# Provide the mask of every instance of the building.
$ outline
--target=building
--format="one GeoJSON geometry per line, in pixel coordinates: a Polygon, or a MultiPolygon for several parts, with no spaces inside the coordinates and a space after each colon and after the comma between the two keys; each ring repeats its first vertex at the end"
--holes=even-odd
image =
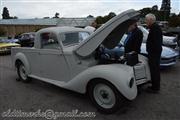
{"type": "Polygon", "coordinates": [[[7,36],[13,37],[19,34],[21,34],[27,32],[31,32],[36,31],[42,28],[50,27],[55,26],[69,26],[80,27],[84,27],[92,24],[93,21],[94,23],[95,18],[49,18],[45,19],[1,19],[0,22],[0,30],[4,30],[7,36]]]}
{"type": "Polygon", "coordinates": [[[59,19],[59,21],[57,22],[57,26],[71,26],[80,27],[84,27],[92,24],[95,20],[95,18],[63,18],[59,19]]]}

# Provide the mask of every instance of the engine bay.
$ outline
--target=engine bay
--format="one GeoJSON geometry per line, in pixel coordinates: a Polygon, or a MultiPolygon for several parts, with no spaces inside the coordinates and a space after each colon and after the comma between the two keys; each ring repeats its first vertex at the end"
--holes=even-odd
{"type": "Polygon", "coordinates": [[[139,63],[138,55],[137,53],[133,51],[125,54],[120,55],[119,53],[115,52],[108,52],[110,53],[106,52],[105,48],[106,49],[103,45],[101,45],[97,48],[95,56],[96,57],[94,58],[99,60],[99,64],[110,64],[115,63],[126,64],[130,66],[133,66],[139,63]]]}

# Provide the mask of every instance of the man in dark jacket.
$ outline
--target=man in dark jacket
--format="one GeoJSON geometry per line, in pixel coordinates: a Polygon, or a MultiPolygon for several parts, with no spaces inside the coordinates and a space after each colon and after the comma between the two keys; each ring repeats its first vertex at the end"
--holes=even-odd
{"type": "Polygon", "coordinates": [[[162,49],[162,32],[160,27],[155,23],[156,19],[155,15],[154,15],[150,13],[151,14],[147,14],[145,18],[146,23],[149,29],[149,34],[148,36],[146,45],[146,49],[148,53],[149,64],[150,68],[151,76],[152,86],[147,88],[147,91],[153,93],[157,93],[160,89],[160,60],[162,49]]]}
{"type": "Polygon", "coordinates": [[[140,53],[142,41],[143,39],[143,34],[141,30],[137,27],[137,20],[133,20],[131,25],[129,26],[128,31],[128,35],[124,43],[125,47],[125,53],[130,53],[128,52],[134,51],[138,53],[140,53]]]}

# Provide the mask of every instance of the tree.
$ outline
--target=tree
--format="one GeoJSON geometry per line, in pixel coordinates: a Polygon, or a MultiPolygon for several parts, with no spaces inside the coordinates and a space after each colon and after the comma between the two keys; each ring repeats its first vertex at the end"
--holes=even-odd
{"type": "Polygon", "coordinates": [[[116,16],[117,15],[113,12],[111,12],[108,14],[109,18],[112,18],[116,16]]]}
{"type": "Polygon", "coordinates": [[[94,18],[94,16],[90,15],[88,15],[87,18],[94,18]]]}
{"type": "Polygon", "coordinates": [[[18,19],[18,17],[16,16],[14,16],[13,19],[18,19]]]}
{"type": "Polygon", "coordinates": [[[97,16],[95,22],[98,24],[103,24],[104,22],[103,21],[103,17],[102,16],[98,16],[98,18],[97,16]]]}
{"type": "Polygon", "coordinates": [[[14,17],[9,15],[9,11],[7,7],[5,7],[3,8],[2,19],[18,19],[17,15],[16,17],[15,15],[14,17]]]}
{"type": "Polygon", "coordinates": [[[49,19],[51,17],[43,17],[43,19],[49,19]]]}
{"type": "Polygon", "coordinates": [[[103,16],[105,17],[99,16],[97,17],[95,21],[97,24],[103,24],[110,20],[112,18],[116,16],[117,15],[113,12],[108,13],[110,14],[103,16]]]}
{"type": "Polygon", "coordinates": [[[146,14],[147,15],[149,13],[151,13],[155,15],[157,20],[160,21],[164,21],[168,20],[169,16],[166,15],[165,11],[159,11],[157,5],[155,5],[151,8],[144,8],[140,10],[141,13],[141,17],[144,18],[146,14]]]}
{"type": "Polygon", "coordinates": [[[56,12],[54,17],[52,18],[59,18],[59,13],[56,12]]]}
{"type": "Polygon", "coordinates": [[[152,8],[152,10],[156,10],[157,11],[158,10],[158,6],[156,5],[155,4],[152,8]]]}
{"type": "Polygon", "coordinates": [[[2,19],[10,19],[10,17],[9,12],[7,7],[5,7],[3,8],[2,19]]]}
{"type": "Polygon", "coordinates": [[[180,26],[180,16],[179,16],[175,14],[174,14],[169,18],[168,23],[169,21],[169,26],[171,27],[175,27],[180,26]]]}

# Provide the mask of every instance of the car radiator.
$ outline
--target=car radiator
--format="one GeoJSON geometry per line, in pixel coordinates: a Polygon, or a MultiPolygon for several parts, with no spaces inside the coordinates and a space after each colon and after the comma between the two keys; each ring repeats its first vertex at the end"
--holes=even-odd
{"type": "Polygon", "coordinates": [[[147,77],[146,72],[146,68],[144,64],[140,63],[139,63],[134,66],[133,67],[134,71],[134,75],[136,80],[137,82],[137,80],[146,79],[146,75],[147,77]]]}

